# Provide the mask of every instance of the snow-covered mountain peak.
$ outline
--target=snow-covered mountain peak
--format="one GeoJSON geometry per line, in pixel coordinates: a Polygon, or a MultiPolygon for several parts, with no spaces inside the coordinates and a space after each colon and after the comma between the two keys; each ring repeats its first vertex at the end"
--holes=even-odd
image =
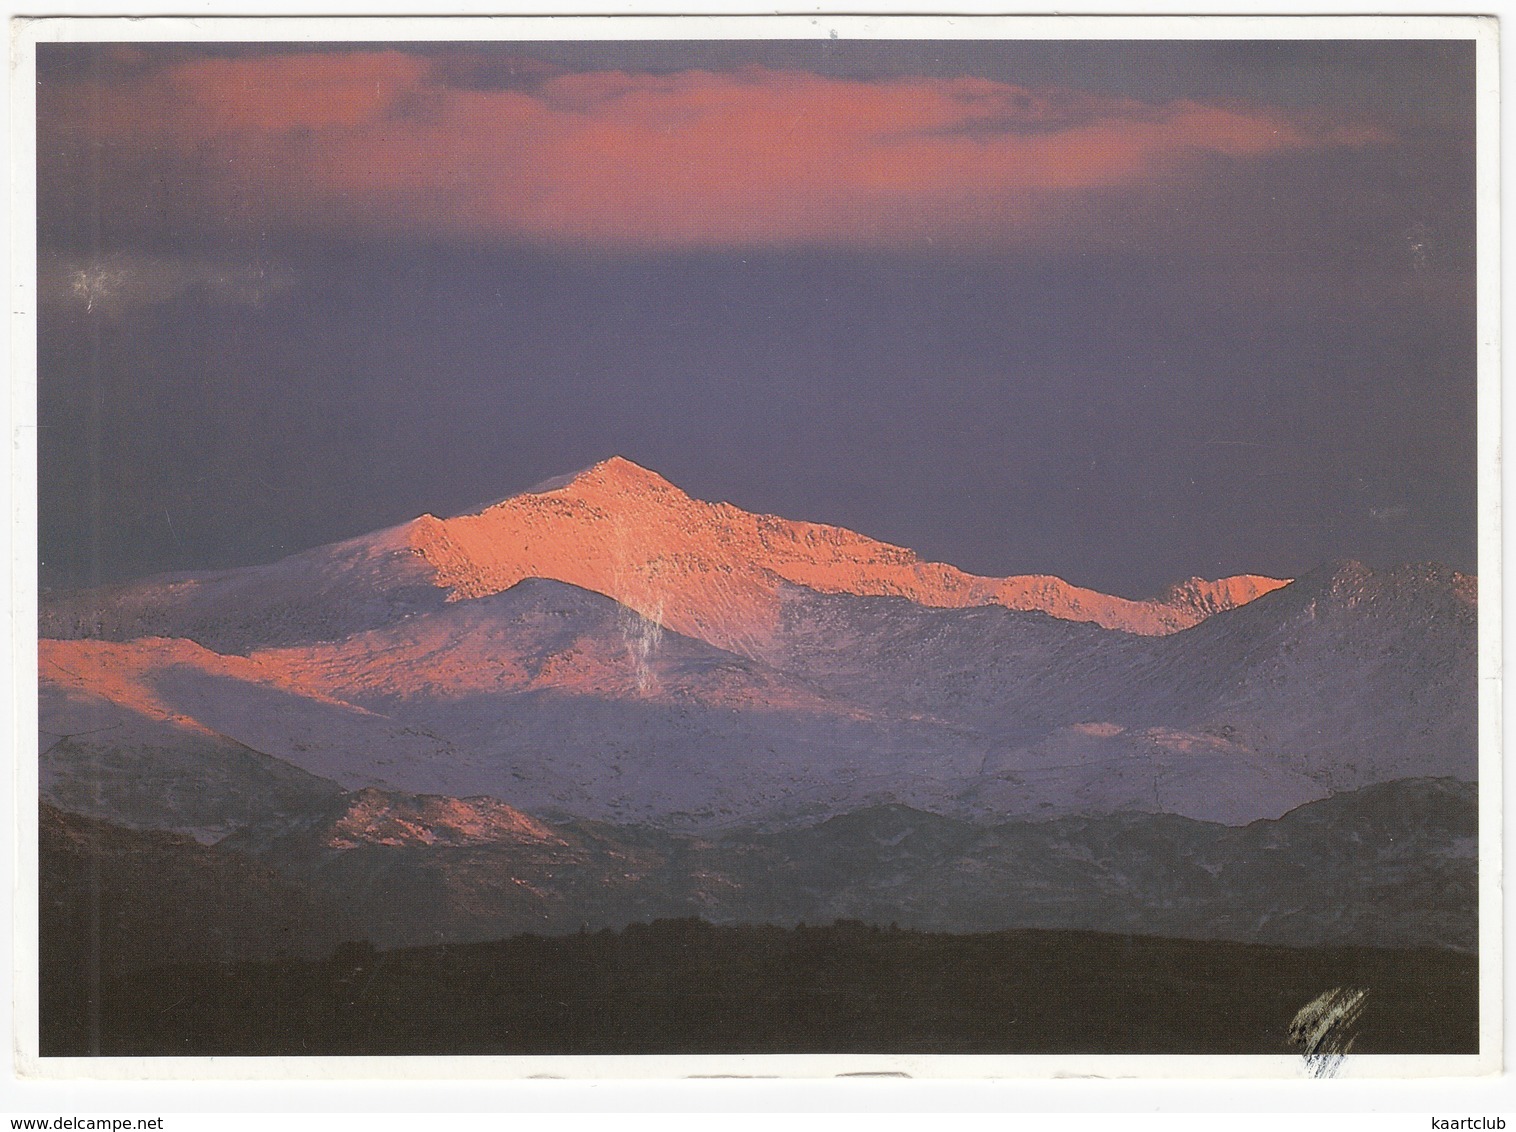
{"type": "Polygon", "coordinates": [[[602,593],[666,627],[749,656],[763,655],[779,624],[780,588],[787,583],[826,593],[905,597],[925,606],[956,607],[997,604],[1150,636],[1183,630],[1215,612],[1247,602],[1285,582],[1251,575],[1211,582],[1194,578],[1157,601],[1135,602],[1083,589],[1051,576],[988,578],[971,575],[946,564],[923,561],[911,550],[872,539],[845,528],[748,512],[732,505],[695,499],[656,473],[618,456],[506,499],[479,512],[444,520],[424,519],[412,525],[412,548],[433,570],[453,601],[494,594],[532,576],[553,578],[602,593]]]}
{"type": "Polygon", "coordinates": [[[602,594],[658,625],[750,657],[766,656],[781,619],[781,588],[794,584],[819,593],[902,597],[923,606],[951,608],[997,605],[1149,636],[1172,634],[1285,584],[1253,575],[1209,581],[1192,579],[1153,601],[1133,601],[1082,588],[1050,575],[979,577],[845,528],[751,512],[729,503],[695,499],[656,473],[618,455],[470,513],[443,519],[429,513],[401,526],[301,553],[276,563],[196,576],[154,579],[106,590],[54,596],[43,605],[44,637],[186,636],[223,651],[243,652],[267,645],[341,639],[455,602],[498,594],[531,577],[551,579],[602,594]]]}
{"type": "Polygon", "coordinates": [[[575,472],[550,478],[521,493],[525,495],[541,495],[555,493],[576,496],[612,493],[636,495],[662,495],[671,494],[688,499],[675,485],[658,474],[621,456],[617,455],[575,472]]]}

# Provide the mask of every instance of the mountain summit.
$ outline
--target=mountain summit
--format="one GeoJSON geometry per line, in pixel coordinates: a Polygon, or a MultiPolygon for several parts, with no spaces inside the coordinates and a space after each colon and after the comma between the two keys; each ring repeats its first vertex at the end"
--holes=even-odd
{"type": "Polygon", "coordinates": [[[631,494],[680,490],[661,475],[618,455],[607,459],[575,472],[550,478],[528,489],[523,494],[541,494],[573,487],[589,490],[601,489],[631,494]]]}
{"type": "Polygon", "coordinates": [[[1076,587],[1054,576],[978,577],[843,528],[747,512],[727,503],[698,501],[652,471],[617,456],[572,475],[551,480],[475,513],[444,519],[424,515],[407,528],[408,543],[434,569],[436,580],[455,600],[499,592],[530,576],[551,578],[600,592],[668,627],[736,652],[760,653],[778,625],[782,586],[797,585],[824,593],[904,597],[923,605],[951,608],[995,604],[1147,635],[1163,635],[1191,626],[1212,613],[1240,605],[1286,583],[1253,575],[1210,581],[1191,578],[1154,601],[1132,601],[1076,587]]]}

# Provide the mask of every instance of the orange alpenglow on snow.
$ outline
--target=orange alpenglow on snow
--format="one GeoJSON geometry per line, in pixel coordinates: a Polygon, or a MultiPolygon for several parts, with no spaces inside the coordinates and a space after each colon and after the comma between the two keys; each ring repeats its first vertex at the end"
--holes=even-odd
{"type": "Polygon", "coordinates": [[[166,670],[193,673],[221,681],[264,684],[349,711],[360,710],[322,694],[319,690],[295,683],[282,672],[243,657],[218,654],[188,639],[149,637],[126,642],[40,639],[38,649],[41,678],[74,697],[98,696],[147,718],[211,735],[210,729],[175,708],[158,684],[166,670]]]}
{"type": "Polygon", "coordinates": [[[784,585],[790,583],[825,593],[901,596],[923,605],[952,608],[994,604],[1146,635],[1164,635],[1189,627],[1213,613],[1244,604],[1288,582],[1249,574],[1215,581],[1191,579],[1153,601],[1132,601],[1073,586],[1054,576],[978,577],[941,563],[923,562],[911,551],[837,527],[749,513],[731,505],[694,499],[658,475],[616,456],[572,476],[555,480],[469,515],[442,520],[428,514],[410,524],[407,538],[455,599],[498,593],[529,577],[551,578],[602,593],[671,629],[741,653],[760,655],[778,627],[784,585]]]}

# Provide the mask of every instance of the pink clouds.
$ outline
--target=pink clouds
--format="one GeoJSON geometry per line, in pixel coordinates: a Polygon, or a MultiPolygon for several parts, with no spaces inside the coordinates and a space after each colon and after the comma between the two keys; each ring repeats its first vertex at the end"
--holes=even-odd
{"type": "Polygon", "coordinates": [[[156,153],[195,159],[202,179],[188,188],[216,211],[243,209],[251,195],[276,223],[320,230],[378,230],[622,247],[747,247],[815,243],[857,247],[1025,242],[1094,201],[1122,194],[1182,191],[1222,162],[1388,142],[1383,131],[1360,125],[1324,125],[1266,107],[1225,107],[1189,101],[1154,103],[1070,91],[1026,89],[976,78],[849,81],[799,71],[530,73],[523,90],[451,85],[445,67],[399,51],[199,59],[183,62],[104,94],[83,84],[63,94],[70,125],[146,162],[156,153]]]}

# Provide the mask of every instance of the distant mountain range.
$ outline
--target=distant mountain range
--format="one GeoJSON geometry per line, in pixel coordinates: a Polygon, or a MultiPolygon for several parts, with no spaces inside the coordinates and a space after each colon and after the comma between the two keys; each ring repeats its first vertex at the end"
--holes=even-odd
{"type": "Polygon", "coordinates": [[[1254,576],[1182,583],[1153,601],[1126,601],[1045,577],[978,578],[844,530],[694,500],[652,472],[616,458],[462,517],[417,521],[260,567],[159,577],[108,589],[42,596],[39,717],[43,800],[61,809],[135,829],[173,831],[260,858],[317,892],[406,893],[382,938],[413,941],[428,916],[476,939],[481,927],[634,918],[640,910],[705,908],[727,916],[891,915],[943,930],[1053,923],[1285,941],[1333,938],[1471,943],[1472,783],[1477,777],[1477,603],[1475,579],[1432,565],[1379,571],[1332,563],[1291,582],[1254,576]],[[1349,905],[1327,927],[1320,901],[1350,890],[1327,877],[1288,898],[1284,876],[1314,855],[1350,870],[1353,891],[1399,909],[1389,877],[1415,875],[1418,893],[1448,881],[1458,920],[1438,935],[1406,905],[1397,930],[1349,905]],[[1399,798],[1399,842],[1359,856],[1317,844],[1387,798],[1399,798]],[[798,846],[851,820],[872,831],[843,853],[798,846]],[[1455,808],[1457,820],[1428,817],[1428,840],[1407,839],[1421,805],[1455,808]],[[892,849],[933,828],[942,847],[905,858],[892,849]],[[1283,858],[1270,830],[1292,831],[1283,858]]]}
{"type": "Polygon", "coordinates": [[[155,959],[202,960],[316,951],[352,937],[391,947],[490,939],[528,932],[552,934],[692,915],[719,923],[828,924],[847,918],[926,931],[992,931],[1013,928],[1067,929],[1306,946],[1435,946],[1468,952],[1476,948],[1476,790],[1453,780],[1419,779],[1363,788],[1242,828],[1136,813],[977,825],[896,805],[866,808],[806,828],[703,837],[591,822],[541,823],[492,799],[443,799],[364,789],[281,825],[250,828],[212,847],[166,832],[129,830],[43,806],[43,853],[57,880],[49,893],[70,951],[89,939],[80,908],[90,890],[109,897],[104,916],[141,962],[161,923],[173,925],[155,959]]]}

